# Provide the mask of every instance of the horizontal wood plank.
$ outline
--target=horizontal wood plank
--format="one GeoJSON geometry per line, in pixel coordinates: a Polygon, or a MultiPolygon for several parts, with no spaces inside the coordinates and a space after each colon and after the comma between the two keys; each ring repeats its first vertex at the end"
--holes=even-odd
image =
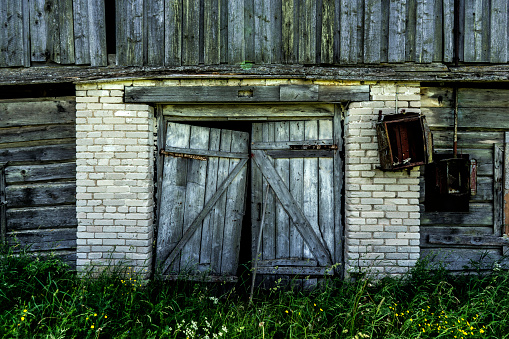
{"type": "Polygon", "coordinates": [[[290,275],[303,275],[316,276],[333,275],[334,271],[332,269],[325,267],[310,267],[304,266],[300,267],[290,266],[285,266],[263,267],[259,266],[257,269],[257,274],[267,274],[290,275]]]}
{"type": "Polygon", "coordinates": [[[262,105],[243,105],[241,110],[238,105],[163,105],[163,114],[169,116],[191,118],[201,118],[206,119],[223,117],[228,118],[235,118],[248,119],[262,117],[282,117],[289,119],[316,117],[329,117],[334,115],[334,105],[330,104],[301,104],[303,105],[284,104],[262,105]]]}
{"type": "Polygon", "coordinates": [[[66,183],[51,183],[22,185],[9,185],[6,190],[7,204],[8,208],[17,207],[39,206],[65,204],[74,204],[76,201],[76,182],[68,182],[66,183]]]}
{"type": "Polygon", "coordinates": [[[494,262],[502,259],[500,250],[492,249],[482,249],[460,248],[449,248],[445,247],[440,249],[434,248],[421,249],[421,258],[426,258],[437,264],[445,266],[448,270],[455,271],[461,271],[467,269],[475,269],[479,268],[484,269],[488,269],[492,268],[494,262]]]}
{"type": "Polygon", "coordinates": [[[503,237],[491,236],[478,236],[456,235],[438,235],[430,234],[428,240],[429,244],[452,245],[487,246],[505,246],[509,245],[509,239],[503,237]]]}
{"type": "Polygon", "coordinates": [[[76,178],[76,166],[74,162],[70,163],[63,163],[39,165],[31,165],[9,166],[5,169],[6,181],[9,184],[24,182],[33,182],[42,181],[74,179],[76,178]]]}
{"type": "Polygon", "coordinates": [[[26,207],[7,210],[7,229],[11,231],[21,230],[40,229],[77,226],[76,211],[76,207],[71,205],[62,205],[64,206],[41,207],[26,207]]]}
{"type": "Polygon", "coordinates": [[[316,260],[310,259],[291,258],[287,258],[285,259],[260,260],[258,262],[258,266],[263,267],[287,266],[309,267],[313,267],[318,266],[318,262],[316,260]]]}
{"type": "Polygon", "coordinates": [[[0,127],[23,126],[55,124],[75,124],[75,101],[71,100],[64,100],[60,101],[56,101],[42,101],[22,102],[0,103],[0,127]]]}
{"type": "Polygon", "coordinates": [[[33,126],[15,127],[0,129],[0,143],[14,143],[34,141],[61,139],[71,139],[75,138],[76,130],[74,125],[46,125],[42,126],[33,126]]]}
{"type": "Polygon", "coordinates": [[[8,244],[20,248],[26,248],[30,251],[41,251],[58,250],[75,249],[77,236],[75,228],[70,228],[66,229],[49,229],[32,231],[14,232],[15,233],[10,232],[7,234],[8,244]]]}
{"type": "Polygon", "coordinates": [[[0,162],[10,162],[11,165],[16,162],[52,161],[63,161],[76,159],[76,145],[74,144],[66,144],[54,145],[40,146],[0,149],[0,162]]]}
{"type": "Polygon", "coordinates": [[[421,225],[477,225],[479,226],[486,225],[484,226],[493,225],[493,205],[490,203],[470,203],[470,212],[429,212],[421,211],[421,225]]]}

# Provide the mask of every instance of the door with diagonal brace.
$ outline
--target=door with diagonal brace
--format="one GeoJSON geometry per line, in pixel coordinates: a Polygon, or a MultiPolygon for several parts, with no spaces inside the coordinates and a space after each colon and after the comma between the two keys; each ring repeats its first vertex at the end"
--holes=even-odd
{"type": "Polygon", "coordinates": [[[158,219],[158,230],[156,254],[156,261],[160,266],[163,275],[189,274],[194,275],[200,273],[210,276],[235,276],[238,264],[242,220],[245,210],[245,200],[249,133],[168,122],[167,126],[165,148],[162,152],[164,159],[161,198],[158,219]]]}
{"type": "Polygon", "coordinates": [[[252,210],[253,238],[252,257],[258,260],[258,273],[272,275],[289,275],[320,276],[334,272],[330,268],[335,262],[341,262],[342,253],[341,191],[342,169],[339,146],[340,128],[334,126],[335,119],[253,123],[252,142],[252,210]],[[266,210],[262,219],[262,212],[266,203],[266,210]],[[263,219],[263,230],[258,229],[263,219]],[[261,234],[260,247],[257,240],[261,234]],[[265,189],[266,185],[270,186],[269,190],[265,189]]]}

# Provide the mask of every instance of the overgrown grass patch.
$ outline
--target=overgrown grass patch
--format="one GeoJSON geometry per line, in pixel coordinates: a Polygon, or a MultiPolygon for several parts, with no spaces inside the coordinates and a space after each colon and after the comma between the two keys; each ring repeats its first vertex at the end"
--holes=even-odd
{"type": "Polygon", "coordinates": [[[95,278],[80,278],[56,258],[33,258],[25,254],[15,255],[8,252],[0,254],[0,336],[8,338],[268,338],[509,338],[509,272],[497,268],[486,274],[451,275],[442,267],[432,267],[422,260],[410,274],[402,278],[390,278],[374,281],[362,275],[354,280],[343,281],[329,278],[313,291],[304,291],[278,286],[269,290],[257,289],[252,304],[248,303],[248,283],[232,285],[177,281],[171,282],[154,279],[142,282],[128,267],[116,267],[95,278]]]}

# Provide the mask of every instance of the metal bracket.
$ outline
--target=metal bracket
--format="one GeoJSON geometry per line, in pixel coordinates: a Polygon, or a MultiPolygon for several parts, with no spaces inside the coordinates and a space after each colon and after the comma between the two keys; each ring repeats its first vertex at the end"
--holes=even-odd
{"type": "Polygon", "coordinates": [[[204,161],[208,160],[207,159],[207,157],[197,155],[182,153],[169,152],[164,150],[160,150],[160,154],[162,155],[169,156],[184,158],[194,159],[204,161]]]}

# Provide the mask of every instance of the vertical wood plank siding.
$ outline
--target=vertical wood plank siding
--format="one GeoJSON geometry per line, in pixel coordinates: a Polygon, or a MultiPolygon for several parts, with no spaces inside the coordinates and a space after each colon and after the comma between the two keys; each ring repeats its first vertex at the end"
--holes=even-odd
{"type": "MultiPolygon", "coordinates": [[[[123,66],[135,66],[140,65],[163,66],[255,63],[260,64],[366,64],[415,62],[419,63],[452,62],[454,55],[454,0],[204,0],[116,0],[116,44],[117,64],[123,66]]],[[[107,65],[106,36],[105,9],[104,0],[67,0],[57,1],[35,0],[0,0],[0,67],[28,66],[34,62],[103,66],[107,65]]],[[[459,60],[463,62],[508,63],[508,25],[509,7],[506,0],[460,0],[459,13],[460,46],[459,60]]]]}

